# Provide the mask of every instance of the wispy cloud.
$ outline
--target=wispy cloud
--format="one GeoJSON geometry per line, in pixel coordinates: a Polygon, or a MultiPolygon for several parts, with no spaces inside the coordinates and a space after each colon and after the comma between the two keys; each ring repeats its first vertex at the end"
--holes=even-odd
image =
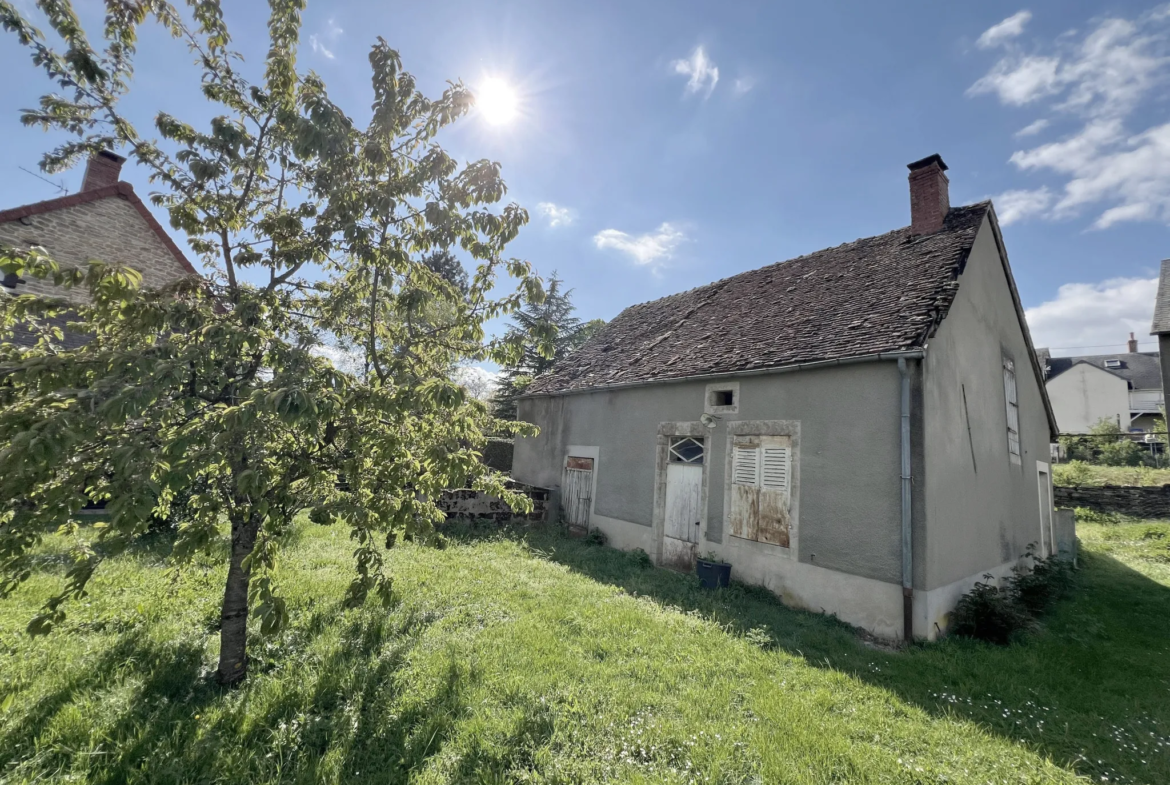
{"type": "Polygon", "coordinates": [[[489,370],[479,366],[464,366],[455,369],[452,378],[455,383],[463,387],[471,397],[481,400],[487,400],[491,398],[500,381],[500,373],[489,370]]]}
{"type": "Polygon", "coordinates": [[[1050,120],[1042,118],[1033,122],[1017,131],[1014,135],[1016,138],[1035,135],[1047,128],[1050,124],[1050,120]]]}
{"type": "Polygon", "coordinates": [[[739,77],[733,83],[733,93],[737,96],[743,95],[752,90],[755,86],[755,80],[750,77],[739,77]]]}
{"type": "Polygon", "coordinates": [[[329,47],[334,47],[344,31],[336,23],[332,17],[327,22],[325,30],[319,33],[314,33],[309,36],[309,41],[313,52],[321,55],[330,60],[335,59],[335,52],[329,47]]]}
{"type": "Polygon", "coordinates": [[[1026,319],[1036,347],[1073,347],[1053,353],[1059,355],[1106,353],[1106,348],[1083,348],[1112,345],[1121,350],[1130,331],[1144,337],[1149,331],[1157,288],[1157,278],[1117,278],[1094,283],[1070,283],[1060,286],[1055,298],[1026,311],[1026,319]]]}
{"type": "Polygon", "coordinates": [[[1027,10],[1022,10],[987,29],[979,38],[975,44],[981,48],[992,48],[1003,44],[1021,35],[1026,25],[1032,19],[1032,13],[1027,10]]]}
{"type": "Polygon", "coordinates": [[[673,252],[680,243],[686,240],[686,235],[681,229],[668,222],[664,222],[655,231],[637,235],[632,235],[616,229],[605,229],[595,235],[593,239],[596,246],[600,249],[612,249],[627,254],[637,265],[657,265],[672,256],[673,252]]]}
{"type": "Polygon", "coordinates": [[[702,45],[695,47],[689,58],[676,60],[672,64],[675,73],[689,77],[684,91],[688,94],[698,93],[704,91],[704,98],[709,97],[714,90],[719,80],[719,69],[705,52],[702,45]]]}
{"type": "Polygon", "coordinates": [[[1043,214],[1052,201],[1052,194],[1046,186],[1035,190],[1009,190],[993,198],[1000,224],[1007,225],[1032,216],[1043,214]]]}
{"type": "MultiPolygon", "coordinates": [[[[1101,230],[1125,221],[1157,220],[1170,223],[1170,124],[1156,125],[1134,133],[1127,125],[1135,110],[1158,98],[1158,89],[1170,79],[1170,6],[1163,6],[1134,19],[1114,18],[1100,19],[1079,34],[1066,34],[1047,45],[1038,41],[1036,51],[1050,50],[1046,53],[1025,55],[1011,36],[999,61],[967,91],[969,95],[994,95],[1005,105],[1045,104],[1053,113],[1080,118],[1082,127],[1059,140],[1015,152],[1009,160],[1022,172],[1054,174],[1064,179],[1061,189],[1041,199],[1042,188],[1011,191],[1017,201],[1016,221],[1029,216],[1071,218],[1090,208],[1098,211],[1092,226],[1101,230]]],[[[1022,138],[1046,129],[1049,120],[1043,117],[1015,134],[1022,138]]]]}
{"type": "Polygon", "coordinates": [[[546,219],[549,227],[567,226],[575,220],[575,212],[567,207],[559,206],[551,202],[541,202],[537,204],[537,212],[546,219]]]}

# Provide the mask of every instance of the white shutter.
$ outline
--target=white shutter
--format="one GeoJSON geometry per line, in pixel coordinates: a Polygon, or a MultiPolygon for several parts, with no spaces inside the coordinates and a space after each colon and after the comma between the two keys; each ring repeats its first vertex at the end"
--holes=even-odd
{"type": "Polygon", "coordinates": [[[787,447],[762,447],[762,460],[761,487],[766,490],[779,491],[788,497],[790,486],[791,449],[787,447]]]}
{"type": "Polygon", "coordinates": [[[741,446],[737,445],[734,449],[733,483],[737,485],[754,486],[759,485],[759,449],[754,446],[741,446]]]}

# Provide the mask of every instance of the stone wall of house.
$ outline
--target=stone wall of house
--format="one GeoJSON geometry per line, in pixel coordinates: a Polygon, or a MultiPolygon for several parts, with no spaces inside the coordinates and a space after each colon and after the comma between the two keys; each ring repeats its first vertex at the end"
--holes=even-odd
{"type": "Polygon", "coordinates": [[[1103,486],[1079,486],[1069,487],[1055,486],[1054,491],[1055,507],[1083,507],[1100,512],[1115,513],[1141,518],[1170,518],[1170,485],[1155,487],[1117,486],[1107,485],[1103,486]]]}
{"type": "Polygon", "coordinates": [[[481,492],[469,489],[459,489],[446,491],[436,504],[446,515],[448,520],[468,521],[473,520],[489,520],[500,523],[516,519],[535,521],[548,521],[552,506],[550,502],[550,494],[547,489],[515,483],[509,483],[508,487],[525,495],[532,499],[534,504],[532,512],[526,514],[513,512],[505,502],[481,492]]]}
{"type": "MultiPolygon", "coordinates": [[[[159,288],[190,274],[127,198],[113,195],[0,224],[0,245],[22,249],[38,245],[44,247],[63,268],[82,266],[92,260],[129,266],[142,274],[144,288],[159,288]]],[[[65,294],[50,282],[28,277],[15,289],[18,294],[36,294],[58,296],[65,294]]],[[[76,289],[66,295],[76,301],[83,301],[85,295],[76,289]]]]}

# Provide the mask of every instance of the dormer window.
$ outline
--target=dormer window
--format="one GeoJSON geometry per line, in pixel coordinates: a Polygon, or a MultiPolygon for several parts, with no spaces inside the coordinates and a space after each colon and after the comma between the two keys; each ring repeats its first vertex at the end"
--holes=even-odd
{"type": "Polygon", "coordinates": [[[1106,359],[1104,362],[1104,367],[1110,369],[1117,369],[1121,368],[1121,361],[1118,359],[1106,359]]]}

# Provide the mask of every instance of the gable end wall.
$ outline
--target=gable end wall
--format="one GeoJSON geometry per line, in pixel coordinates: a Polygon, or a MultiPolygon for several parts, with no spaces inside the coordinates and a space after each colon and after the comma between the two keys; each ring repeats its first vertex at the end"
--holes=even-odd
{"type": "Polygon", "coordinates": [[[990,220],[985,218],[960,279],[958,291],[949,312],[928,345],[923,366],[923,450],[925,477],[925,543],[916,543],[916,553],[924,547],[926,590],[932,590],[979,578],[985,571],[997,572],[1020,557],[1028,544],[1040,538],[1040,499],[1036,462],[1049,463],[1050,432],[1041,389],[1030,362],[1029,350],[1014,304],[990,220]],[[1007,419],[1002,362],[1005,355],[1015,361],[1021,435],[1021,463],[1010,461],[1007,440],[1007,419]]]}
{"type": "MultiPolygon", "coordinates": [[[[143,287],[160,288],[190,274],[127,199],[114,196],[34,215],[0,224],[0,245],[21,249],[36,245],[42,245],[63,268],[76,267],[93,260],[127,265],[143,274],[143,287]]],[[[15,291],[19,294],[62,295],[51,283],[27,277],[15,291]]],[[[69,293],[71,299],[84,296],[80,291],[69,293]]]]}

